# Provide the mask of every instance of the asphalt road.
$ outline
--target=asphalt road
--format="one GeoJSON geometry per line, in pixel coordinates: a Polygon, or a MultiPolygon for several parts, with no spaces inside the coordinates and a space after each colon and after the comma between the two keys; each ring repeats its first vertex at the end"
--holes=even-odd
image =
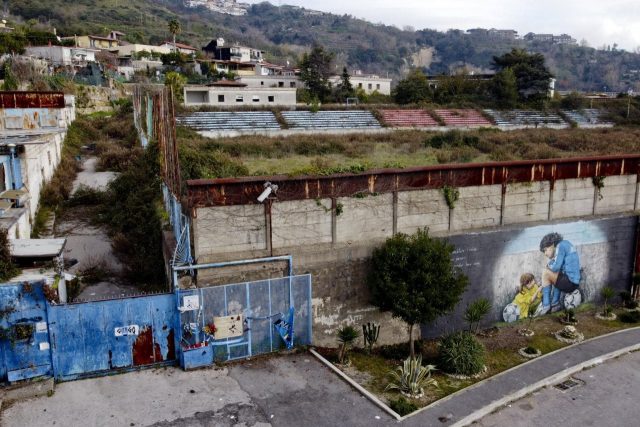
{"type": "Polygon", "coordinates": [[[640,425],[640,352],[635,352],[583,371],[573,376],[578,385],[563,391],[555,387],[544,388],[483,418],[473,425],[484,427],[555,426],[569,427],[586,426],[627,427],[640,425]]]}

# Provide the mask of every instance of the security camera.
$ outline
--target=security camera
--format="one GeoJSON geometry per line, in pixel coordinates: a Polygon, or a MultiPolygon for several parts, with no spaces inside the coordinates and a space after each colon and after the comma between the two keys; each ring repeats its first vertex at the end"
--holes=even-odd
{"type": "Polygon", "coordinates": [[[267,187],[257,198],[258,202],[263,203],[266,198],[270,195],[272,191],[271,187],[267,187]]]}
{"type": "Polygon", "coordinates": [[[264,191],[259,195],[257,199],[259,203],[263,203],[268,197],[272,192],[276,192],[278,188],[278,186],[267,181],[264,185],[264,191]]]}

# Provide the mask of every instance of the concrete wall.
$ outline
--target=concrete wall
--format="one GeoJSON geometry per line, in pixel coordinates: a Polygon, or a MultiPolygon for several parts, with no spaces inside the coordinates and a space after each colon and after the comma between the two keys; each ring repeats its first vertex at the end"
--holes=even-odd
{"type": "Polygon", "coordinates": [[[25,145],[25,149],[24,156],[20,157],[22,172],[23,170],[23,182],[29,193],[30,199],[27,205],[30,220],[34,219],[39,203],[42,188],[52,177],[61,159],[61,152],[62,144],[67,132],[44,134],[40,143],[25,145]]]}
{"type": "MultiPolygon", "coordinates": [[[[633,264],[637,200],[637,175],[605,177],[603,187],[598,192],[591,179],[557,180],[553,186],[548,181],[520,184],[496,185],[459,187],[459,196],[450,210],[441,188],[362,196],[288,201],[262,205],[215,206],[194,209],[193,224],[195,253],[198,263],[285,254],[293,255],[295,274],[311,273],[313,278],[314,344],[334,346],[336,329],[344,324],[357,324],[369,321],[384,322],[380,342],[397,342],[407,339],[406,327],[369,305],[366,277],[370,252],[395,232],[413,233],[419,228],[428,227],[432,235],[450,238],[457,248],[457,261],[470,277],[469,291],[459,307],[480,296],[488,296],[496,306],[492,320],[497,320],[505,302],[511,298],[520,274],[529,270],[540,279],[542,260],[537,246],[542,236],[552,230],[564,234],[578,245],[586,269],[585,296],[593,300],[599,287],[609,284],[622,288],[628,286],[633,264]],[[521,248],[516,251],[508,244],[515,241],[521,248]]],[[[254,278],[282,276],[282,269],[246,270],[242,273],[254,278]]],[[[232,283],[234,271],[227,277],[232,283]]]]}

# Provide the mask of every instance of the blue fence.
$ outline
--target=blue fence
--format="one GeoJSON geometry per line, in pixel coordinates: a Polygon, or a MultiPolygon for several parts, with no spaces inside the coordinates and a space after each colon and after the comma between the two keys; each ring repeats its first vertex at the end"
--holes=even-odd
{"type": "Polygon", "coordinates": [[[57,379],[73,379],[86,374],[93,374],[116,369],[123,369],[163,363],[172,363],[176,361],[175,342],[175,294],[142,297],[75,304],[48,306],[49,329],[51,337],[53,370],[57,379]]]}
{"type": "Polygon", "coordinates": [[[184,368],[210,365],[214,360],[225,361],[272,352],[285,347],[285,342],[274,327],[274,323],[293,320],[293,345],[312,344],[311,276],[303,275],[252,282],[178,291],[168,294],[72,304],[51,305],[46,299],[43,290],[43,282],[0,285],[0,380],[10,382],[42,376],[52,376],[59,380],[69,380],[90,375],[102,375],[110,372],[164,364],[174,364],[180,359],[184,368]],[[212,323],[213,319],[233,315],[241,315],[244,321],[239,336],[217,340],[205,334],[205,326],[212,323]],[[183,298],[197,296],[199,303],[196,310],[185,310],[183,298]],[[194,334],[186,335],[185,331],[197,331],[203,338],[194,340],[194,334]],[[203,345],[195,351],[191,346],[196,342],[203,345]],[[293,307],[293,319],[286,318],[293,307]]]}
{"type": "Polygon", "coordinates": [[[285,347],[284,342],[272,325],[279,320],[285,320],[291,306],[294,310],[294,345],[308,345],[312,342],[311,317],[311,275],[301,275],[267,280],[179,291],[181,306],[185,306],[185,297],[197,296],[197,309],[184,311],[180,314],[181,335],[181,347],[192,346],[198,342],[206,342],[210,351],[205,353],[201,364],[212,363],[207,358],[219,361],[232,360],[275,351],[285,347]],[[243,333],[238,337],[216,340],[211,335],[203,334],[197,336],[207,325],[212,323],[214,318],[240,314],[243,324],[243,333]],[[188,339],[184,337],[187,330],[188,339]]]}

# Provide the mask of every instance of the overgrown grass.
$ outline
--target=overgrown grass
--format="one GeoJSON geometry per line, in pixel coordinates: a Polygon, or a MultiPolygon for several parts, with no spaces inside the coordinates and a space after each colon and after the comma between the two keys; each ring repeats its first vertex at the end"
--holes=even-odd
{"type": "Polygon", "coordinates": [[[490,129],[481,129],[463,132],[454,130],[447,132],[397,131],[386,133],[334,135],[319,134],[282,137],[269,137],[256,135],[235,137],[206,138],[189,129],[179,127],[177,131],[183,175],[186,179],[227,177],[249,175],[265,175],[286,174],[294,176],[311,174],[318,175],[346,172],[356,172],[379,168],[400,168],[438,164],[471,162],[558,158],[630,153],[640,151],[640,128],[581,129],[528,129],[506,132],[490,129]]]}

